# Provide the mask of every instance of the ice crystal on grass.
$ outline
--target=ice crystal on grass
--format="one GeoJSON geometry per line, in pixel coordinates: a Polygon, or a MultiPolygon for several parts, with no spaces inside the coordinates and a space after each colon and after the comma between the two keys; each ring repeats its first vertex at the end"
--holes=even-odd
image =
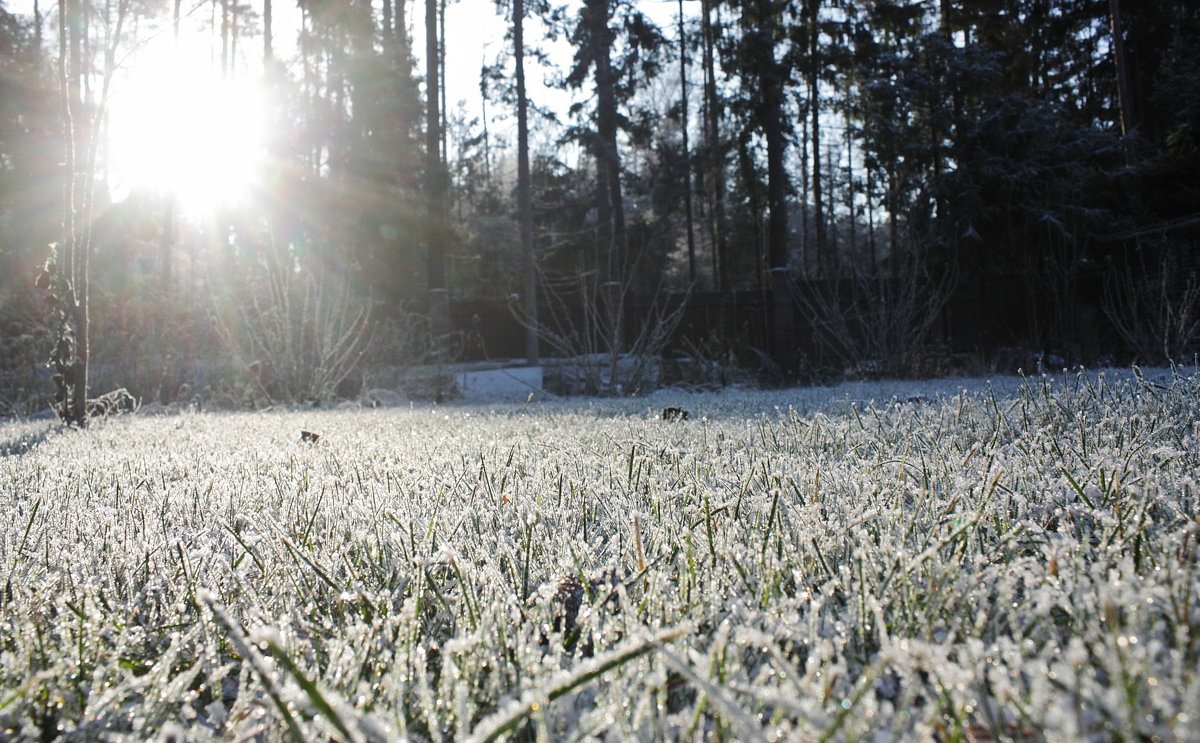
{"type": "Polygon", "coordinates": [[[1200,376],[1178,370],[1164,375],[1117,372],[921,383],[854,383],[831,389],[656,396],[653,401],[592,400],[525,405],[125,417],[85,431],[59,431],[26,423],[0,424],[0,681],[0,738],[142,740],[183,730],[188,740],[482,740],[971,739],[1200,739],[1199,605],[1200,376]],[[663,405],[692,411],[686,424],[662,425],[663,405]],[[296,437],[296,430],[321,431],[319,446],[296,437]]]}

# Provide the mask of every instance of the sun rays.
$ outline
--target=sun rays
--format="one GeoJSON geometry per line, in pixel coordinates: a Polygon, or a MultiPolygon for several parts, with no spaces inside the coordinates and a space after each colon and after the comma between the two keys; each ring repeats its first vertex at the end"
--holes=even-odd
{"type": "Polygon", "coordinates": [[[223,76],[205,55],[190,54],[191,44],[175,49],[168,38],[137,50],[114,87],[109,120],[109,173],[116,193],[148,188],[176,198],[186,212],[202,212],[239,203],[248,196],[260,175],[264,149],[266,105],[261,84],[247,74],[223,76]]]}

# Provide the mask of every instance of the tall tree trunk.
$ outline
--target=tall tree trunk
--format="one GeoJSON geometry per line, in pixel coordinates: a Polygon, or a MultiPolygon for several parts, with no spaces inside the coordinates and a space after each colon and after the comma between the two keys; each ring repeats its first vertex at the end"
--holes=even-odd
{"type": "Polygon", "coordinates": [[[597,124],[599,140],[598,164],[604,175],[605,200],[610,211],[609,243],[609,280],[627,281],[628,262],[621,176],[620,156],[617,142],[618,122],[614,75],[611,66],[610,52],[613,36],[607,22],[608,12],[608,0],[589,0],[589,4],[597,6],[599,20],[596,28],[601,44],[595,66],[595,88],[597,99],[597,124]]]}
{"type": "Polygon", "coordinates": [[[1118,102],[1120,110],[1122,136],[1126,165],[1131,166],[1136,162],[1136,153],[1133,138],[1135,127],[1135,120],[1133,110],[1133,102],[1126,53],[1120,0],[1110,0],[1110,25],[1112,33],[1112,45],[1118,88],[1118,102]]]}
{"type": "MultiPolygon", "coordinates": [[[[897,165],[893,162],[888,164],[886,172],[887,178],[887,192],[886,199],[888,206],[889,242],[888,256],[897,259],[901,257],[898,216],[899,203],[897,165]]],[[[897,263],[893,259],[891,273],[895,275],[897,263]]]]}
{"type": "MultiPolygon", "coordinates": [[[[273,60],[273,7],[272,0],[263,0],[263,58],[264,72],[266,72],[268,67],[273,60]]],[[[176,16],[178,19],[178,12],[180,0],[176,0],[176,16]]],[[[178,35],[178,22],[176,22],[176,35],[178,35]]],[[[390,10],[390,4],[385,8],[390,10]]]]}
{"type": "Polygon", "coordinates": [[[449,331],[448,303],[445,269],[445,212],[446,178],[442,156],[441,85],[441,54],[439,34],[440,0],[426,0],[425,15],[426,49],[426,207],[427,287],[429,291],[430,323],[435,339],[444,337],[449,331]]]}
{"type": "Polygon", "coordinates": [[[790,376],[796,372],[796,352],[788,243],[788,181],[785,165],[785,141],[783,123],[783,73],[775,57],[775,10],[771,0],[758,0],[757,28],[760,46],[759,75],[762,98],[760,117],[767,148],[768,202],[768,265],[771,277],[773,350],[775,360],[784,374],[790,376]]]}
{"type": "Polygon", "coordinates": [[[65,422],[82,427],[88,424],[87,397],[89,382],[90,340],[89,296],[90,244],[99,132],[116,63],[115,57],[130,0],[121,0],[115,24],[105,17],[107,33],[104,48],[103,86],[97,103],[90,105],[84,101],[84,90],[87,86],[84,58],[85,12],[82,0],[59,0],[59,72],[65,130],[64,144],[63,245],[56,294],[59,302],[61,326],[58,330],[52,357],[56,371],[58,413],[65,422]]]}
{"type": "MultiPolygon", "coordinates": [[[[79,11],[79,33],[82,49],[81,60],[88,60],[92,59],[90,27],[92,9],[89,3],[83,3],[79,11]]],[[[85,105],[89,105],[95,101],[92,86],[91,75],[83,74],[81,78],[82,94],[81,99],[85,105]]]]}
{"type": "Polygon", "coordinates": [[[857,251],[857,224],[855,198],[854,177],[853,145],[851,132],[852,130],[849,111],[844,118],[844,142],[847,161],[846,168],[845,193],[847,212],[849,217],[848,228],[848,253],[850,265],[857,265],[858,260],[857,251]]]}
{"type": "MultiPolygon", "coordinates": [[[[174,225],[174,194],[169,192],[164,193],[161,221],[159,249],[160,259],[160,289],[165,299],[169,299],[173,294],[172,290],[173,270],[173,250],[175,234],[174,225]]],[[[170,307],[169,301],[163,301],[159,309],[163,315],[170,307]]]]}
{"type": "Polygon", "coordinates": [[[240,8],[239,3],[235,1],[230,3],[230,43],[229,66],[228,76],[232,79],[235,71],[237,60],[237,46],[239,34],[239,24],[240,8]]]}
{"type": "MultiPolygon", "coordinates": [[[[75,222],[76,242],[75,250],[79,269],[75,278],[77,297],[76,316],[79,370],[75,382],[75,422],[82,427],[88,425],[87,396],[89,384],[90,346],[90,266],[92,227],[94,221],[95,187],[101,128],[104,122],[112,78],[117,68],[116,52],[120,44],[123,28],[132,0],[119,0],[115,24],[109,14],[105,16],[106,38],[103,50],[102,84],[98,100],[82,111],[83,125],[76,129],[81,135],[76,144],[86,158],[82,172],[83,187],[75,222]]],[[[82,60],[78,60],[82,74],[82,60]]]]}
{"type": "Polygon", "coordinates": [[[40,73],[41,69],[41,65],[43,41],[43,16],[40,10],[39,0],[34,0],[33,10],[34,12],[34,47],[36,68],[40,73]]]}
{"type": "Polygon", "coordinates": [[[86,404],[88,387],[89,326],[87,269],[88,265],[85,232],[88,151],[90,147],[91,120],[84,100],[85,80],[83,51],[86,22],[83,0],[66,0],[60,3],[60,12],[66,16],[66,32],[69,39],[69,59],[67,63],[66,112],[69,132],[66,138],[67,189],[65,201],[66,217],[64,221],[65,262],[68,267],[69,284],[63,299],[74,330],[74,354],[66,374],[66,381],[70,389],[69,404],[64,410],[68,422],[84,427],[88,424],[86,404]]]}
{"type": "Polygon", "coordinates": [[[439,102],[440,108],[440,120],[442,124],[439,132],[441,137],[440,144],[441,160],[443,164],[448,163],[448,141],[447,137],[448,127],[444,124],[448,121],[447,112],[446,86],[445,41],[446,37],[445,30],[445,16],[446,0],[440,0],[438,4],[438,70],[440,78],[440,88],[441,94],[439,102]]]}
{"type": "Polygon", "coordinates": [[[804,100],[798,91],[795,96],[801,122],[800,162],[801,194],[800,233],[802,237],[801,267],[807,276],[819,274],[820,270],[815,249],[815,242],[812,238],[810,226],[812,207],[809,159],[810,126],[811,118],[808,114],[810,102],[804,100]]]}
{"type": "Polygon", "coordinates": [[[694,286],[696,279],[696,256],[693,217],[691,157],[689,143],[689,123],[686,37],[683,8],[683,0],[678,0],[679,29],[680,79],[681,111],[681,128],[685,183],[685,212],[687,245],[690,283],[694,286]]]}
{"type": "Polygon", "coordinates": [[[228,79],[230,72],[230,40],[231,36],[230,19],[230,4],[231,0],[220,0],[221,14],[221,70],[223,79],[228,79]]]}
{"type": "MultiPolygon", "coordinates": [[[[413,63],[406,11],[406,0],[394,0],[393,32],[391,38],[389,61],[393,66],[396,85],[393,90],[398,102],[398,116],[395,123],[401,147],[407,152],[419,126],[420,106],[413,79],[413,63]]],[[[396,177],[403,187],[414,190],[418,187],[414,174],[418,169],[406,154],[399,159],[400,165],[396,177]]]]}
{"type": "Polygon", "coordinates": [[[605,252],[604,263],[599,267],[602,284],[599,294],[603,308],[597,312],[603,321],[614,380],[616,360],[623,348],[622,329],[624,318],[624,298],[627,292],[627,284],[632,278],[627,253],[619,150],[617,145],[618,119],[614,74],[611,65],[611,52],[614,34],[609,25],[609,0],[585,0],[582,22],[586,24],[592,47],[597,132],[596,153],[597,175],[597,207],[599,234],[599,249],[605,252]]]}
{"type": "Polygon", "coordinates": [[[73,422],[82,408],[86,424],[86,404],[81,408],[74,401],[77,396],[77,375],[81,369],[78,339],[73,327],[78,322],[78,306],[75,289],[75,279],[78,269],[76,256],[78,241],[77,227],[78,145],[77,130],[82,127],[79,79],[79,33],[78,0],[58,0],[59,24],[59,70],[63,120],[67,135],[63,138],[64,154],[64,172],[62,206],[62,237],[57,294],[61,307],[61,328],[57,328],[52,359],[55,369],[57,413],[64,422],[73,422]]]}
{"type": "Polygon", "coordinates": [[[825,216],[823,199],[821,161],[821,142],[819,72],[818,60],[819,40],[819,0],[808,0],[809,62],[810,67],[808,84],[809,90],[809,111],[811,119],[812,175],[815,238],[818,272],[827,276],[830,268],[830,259],[825,230],[825,216]]]}
{"type": "MultiPolygon", "coordinates": [[[[164,296],[170,294],[170,280],[173,271],[174,255],[173,247],[175,235],[175,222],[174,218],[175,206],[175,195],[167,190],[163,195],[161,234],[158,238],[158,258],[161,273],[157,283],[164,296]]],[[[175,64],[179,64],[179,25],[182,0],[174,0],[170,28],[172,28],[172,46],[169,51],[175,64]]],[[[160,325],[170,306],[168,301],[162,301],[158,307],[158,314],[160,314],[160,325]]]]}
{"type": "Polygon", "coordinates": [[[840,249],[836,210],[836,190],[837,186],[836,179],[837,170],[833,158],[835,145],[831,143],[826,149],[827,165],[826,169],[828,181],[828,201],[826,213],[828,217],[829,235],[829,251],[831,274],[836,275],[840,265],[839,255],[840,249]]]}
{"type": "MultiPolygon", "coordinates": [[[[210,65],[215,64],[217,59],[216,54],[217,44],[214,40],[219,30],[217,19],[216,11],[219,4],[217,0],[212,0],[209,4],[210,11],[209,26],[209,41],[208,48],[210,65]]],[[[307,17],[307,11],[301,5],[301,33],[300,46],[303,51],[305,44],[303,36],[305,29],[305,21],[307,17]]]]}
{"type": "Polygon", "coordinates": [[[788,209],[787,204],[788,182],[784,159],[786,143],[783,128],[783,97],[781,71],[774,55],[774,36],[775,30],[774,11],[771,0],[759,0],[760,19],[760,34],[766,47],[763,51],[760,73],[763,99],[761,113],[762,123],[767,149],[768,201],[768,264],[771,269],[787,268],[789,263],[787,238],[788,224],[788,209]]]}
{"type": "Polygon", "coordinates": [[[439,0],[426,0],[425,30],[426,34],[426,153],[427,223],[427,286],[431,291],[445,288],[444,250],[439,229],[443,216],[444,177],[441,155],[441,130],[440,55],[438,33],[439,0]]]}
{"type": "Polygon", "coordinates": [[[705,121],[706,149],[709,157],[706,193],[708,197],[712,239],[714,282],[716,291],[723,291],[727,285],[725,274],[728,257],[724,216],[725,208],[725,172],[724,151],[720,141],[720,125],[721,113],[715,78],[715,27],[711,20],[714,0],[702,0],[702,22],[705,90],[705,121]]]}
{"type": "Polygon", "coordinates": [[[753,231],[751,242],[751,252],[754,257],[752,268],[755,290],[760,294],[764,294],[769,290],[765,282],[767,278],[763,258],[767,253],[767,244],[766,229],[762,217],[766,212],[764,205],[763,185],[759,177],[756,155],[750,151],[749,137],[741,137],[737,144],[737,165],[741,180],[745,187],[753,231]]]}
{"type": "Polygon", "coordinates": [[[528,107],[524,61],[524,43],[523,32],[524,0],[513,0],[513,39],[517,93],[518,183],[518,207],[523,260],[524,288],[523,306],[526,319],[525,349],[528,364],[533,365],[539,363],[538,312],[537,295],[537,271],[532,218],[532,192],[529,156],[528,107]]]}
{"type": "Polygon", "coordinates": [[[874,212],[874,191],[873,172],[869,165],[865,165],[866,181],[866,202],[868,222],[868,239],[871,275],[875,275],[879,267],[876,236],[876,226],[874,212]]]}
{"type": "MultiPolygon", "coordinates": [[[[488,107],[490,92],[488,87],[487,62],[486,49],[481,56],[480,94],[481,106],[481,132],[484,161],[484,178],[489,185],[493,183],[492,156],[492,149],[489,124],[490,118],[488,107]]],[[[517,72],[518,87],[523,89],[524,63],[522,58],[520,68],[517,72]]],[[[514,38],[514,49],[517,44],[514,38]]]]}

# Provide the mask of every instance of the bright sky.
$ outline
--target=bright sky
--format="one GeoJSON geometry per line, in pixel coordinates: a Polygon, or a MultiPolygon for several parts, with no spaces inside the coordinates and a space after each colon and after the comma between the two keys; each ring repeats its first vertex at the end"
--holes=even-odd
{"type": "MultiPolygon", "coordinates": [[[[452,108],[461,99],[478,111],[480,66],[493,62],[506,46],[504,36],[510,19],[497,15],[495,0],[451,0],[446,9],[446,26],[449,39],[446,45],[447,77],[447,99],[452,108]]],[[[295,40],[299,22],[299,15],[294,3],[275,1],[274,35],[280,54],[286,56],[295,40]]],[[[414,53],[419,68],[423,66],[424,48],[424,3],[420,0],[408,0],[406,4],[414,53]]],[[[669,38],[675,37],[676,0],[652,0],[639,3],[640,8],[660,24],[669,38]]],[[[200,23],[208,23],[210,3],[203,0],[184,0],[184,13],[192,9],[191,20],[200,23]]],[[[539,101],[556,95],[558,91],[546,91],[541,84],[543,76],[534,66],[529,76],[530,96],[539,101]]],[[[241,47],[252,67],[256,69],[262,41],[259,37],[241,41],[241,47]]],[[[35,0],[0,0],[11,12],[32,15],[35,0]]],[[[526,21],[526,45],[545,45],[540,38],[540,25],[534,18],[526,21]]],[[[571,49],[561,40],[550,52],[566,65],[571,60],[571,49]]],[[[56,8],[56,0],[41,0],[42,13],[53,12],[56,8]]],[[[697,3],[687,0],[685,10],[694,15],[697,3]]],[[[251,1],[257,13],[261,11],[261,0],[251,1]]]]}
{"type": "MultiPolygon", "coordinates": [[[[211,0],[183,0],[179,57],[175,57],[169,9],[153,28],[143,22],[139,28],[127,21],[126,35],[141,40],[135,53],[127,57],[113,84],[110,125],[114,186],[120,191],[127,186],[152,184],[169,187],[195,207],[205,208],[236,199],[252,185],[261,152],[261,137],[267,112],[255,88],[260,77],[262,41],[260,35],[238,40],[238,72],[231,81],[220,78],[220,41],[210,28],[221,21],[211,0]]],[[[480,69],[506,51],[505,35],[510,19],[497,15],[495,0],[451,0],[446,9],[446,110],[453,116],[462,101],[467,117],[481,117],[480,69]]],[[[277,55],[284,60],[293,57],[301,17],[294,2],[275,0],[274,33],[277,55]]],[[[571,94],[545,86],[548,71],[531,59],[526,61],[529,96],[539,106],[565,112],[571,94]]],[[[542,46],[560,66],[556,73],[565,72],[573,53],[565,40],[549,46],[542,38],[543,29],[538,19],[526,19],[527,47],[542,46]]],[[[407,20],[419,75],[424,65],[424,1],[406,0],[407,20]]],[[[667,38],[674,38],[678,0],[650,0],[639,5],[662,26],[667,38]]],[[[498,104],[489,104],[490,127],[496,136],[511,136],[516,116],[498,104]]],[[[33,0],[9,0],[9,12],[33,15],[33,0]]],[[[50,35],[56,30],[56,0],[43,0],[42,13],[49,13],[50,35]]],[[[261,0],[252,0],[252,7],[261,12],[261,0]]]]}

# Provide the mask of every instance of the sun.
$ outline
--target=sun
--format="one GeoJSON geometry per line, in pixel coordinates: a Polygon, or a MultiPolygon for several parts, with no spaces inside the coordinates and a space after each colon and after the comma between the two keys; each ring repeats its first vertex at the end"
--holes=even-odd
{"type": "Polygon", "coordinates": [[[263,160],[264,102],[258,82],[247,75],[222,75],[205,52],[199,63],[189,63],[187,56],[171,46],[164,44],[146,47],[114,82],[108,121],[108,172],[116,192],[148,188],[172,195],[187,211],[200,212],[240,203],[252,192],[263,160]]]}

